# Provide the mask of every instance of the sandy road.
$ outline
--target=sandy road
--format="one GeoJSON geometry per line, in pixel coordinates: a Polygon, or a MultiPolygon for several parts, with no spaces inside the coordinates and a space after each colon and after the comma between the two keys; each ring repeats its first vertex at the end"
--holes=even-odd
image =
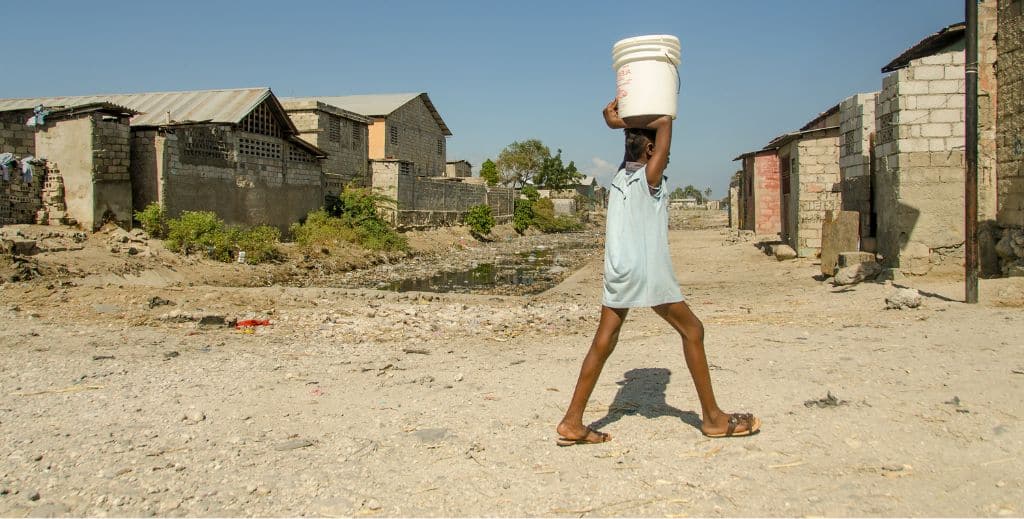
{"type": "Polygon", "coordinates": [[[1024,515],[1024,328],[1021,279],[982,280],[982,305],[960,304],[957,280],[913,279],[901,282],[929,293],[919,310],[883,310],[891,286],[869,283],[841,289],[813,280],[817,268],[808,259],[778,264],[747,244],[724,245],[719,230],[673,231],[670,239],[681,283],[696,313],[704,319],[716,393],[726,410],[756,412],[764,422],[763,433],[748,439],[710,440],[699,435],[696,399],[680,353],[679,338],[649,310],[632,313],[586,417],[616,438],[599,446],[557,448],[553,437],[596,323],[601,262],[594,261],[539,297],[433,296],[428,299],[366,291],[310,288],[229,288],[173,286],[5,284],[0,350],[0,515],[232,515],[419,516],[507,515],[599,516],[838,515],[1024,515]],[[248,333],[186,320],[195,314],[272,318],[273,325],[248,333]],[[154,295],[175,303],[149,308],[154,295]],[[817,405],[830,392],[837,400],[817,405]]]}

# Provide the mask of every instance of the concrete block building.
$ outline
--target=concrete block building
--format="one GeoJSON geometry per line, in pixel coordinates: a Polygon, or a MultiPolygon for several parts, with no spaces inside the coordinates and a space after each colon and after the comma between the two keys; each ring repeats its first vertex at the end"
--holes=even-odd
{"type": "MultiPolygon", "coordinates": [[[[842,210],[859,212],[860,221],[859,230],[862,241],[874,243],[876,220],[872,186],[874,181],[873,151],[875,134],[875,110],[878,92],[856,94],[840,102],[840,152],[839,156],[842,202],[842,210]]],[[[870,249],[875,250],[873,244],[870,249]]]]}
{"type": "Polygon", "coordinates": [[[392,94],[287,98],[284,102],[316,101],[370,118],[368,133],[368,156],[370,160],[395,160],[405,162],[415,176],[443,176],[446,168],[446,137],[453,135],[426,93],[392,94]]]}
{"type": "Polygon", "coordinates": [[[114,220],[130,226],[132,208],[141,208],[158,201],[172,217],[189,210],[212,210],[229,224],[268,224],[284,229],[324,203],[322,174],[320,160],[326,153],[303,139],[269,88],[239,89],[0,100],[0,109],[26,110],[39,105],[47,107],[87,107],[93,105],[123,107],[133,113],[129,119],[101,110],[93,110],[88,120],[73,126],[58,121],[51,130],[49,123],[36,132],[37,153],[57,163],[64,179],[68,210],[84,228],[96,228],[112,212],[114,220]],[[76,208],[78,177],[89,177],[105,193],[117,191],[117,196],[94,197],[94,216],[89,216],[76,208]],[[91,162],[79,157],[94,156],[91,162]]]}
{"type": "Polygon", "coordinates": [[[62,184],[66,214],[48,214],[46,220],[63,221],[71,219],[89,231],[109,221],[130,227],[133,206],[129,166],[129,120],[136,112],[126,107],[99,100],[72,100],[46,104],[35,100],[0,100],[0,120],[5,127],[0,132],[0,152],[10,152],[21,158],[34,157],[46,159],[47,166],[37,165],[30,183],[20,179],[20,171],[11,173],[11,181],[0,181],[0,223],[34,223],[39,210],[43,208],[42,189],[46,180],[46,172],[60,170],[61,180],[53,182],[62,184]],[[29,125],[28,120],[33,117],[33,107],[45,105],[46,117],[29,125]]]}
{"type": "Polygon", "coordinates": [[[337,196],[345,186],[368,187],[370,183],[368,160],[368,130],[371,119],[362,115],[312,99],[284,99],[282,104],[292,122],[297,128],[302,139],[313,144],[325,152],[327,156],[322,162],[325,195],[337,196]]]}
{"type": "MultiPolygon", "coordinates": [[[[878,249],[887,264],[909,274],[925,274],[938,265],[953,267],[962,265],[964,236],[964,152],[965,88],[964,73],[965,23],[949,26],[923,40],[881,69],[886,74],[876,103],[875,176],[874,193],[877,228],[878,249]]],[[[982,220],[995,219],[994,158],[992,154],[994,129],[994,92],[986,91],[981,77],[992,74],[992,63],[984,61],[985,40],[994,36],[979,32],[981,55],[979,77],[979,213],[982,220]]],[[[984,20],[986,10],[978,10],[984,20]]]]}
{"type": "Polygon", "coordinates": [[[820,253],[822,241],[821,230],[827,212],[841,210],[841,189],[839,159],[839,105],[836,105],[809,122],[799,130],[776,138],[766,148],[776,148],[779,157],[782,241],[791,246],[800,257],[813,257],[820,253]]]}
{"type": "Polygon", "coordinates": [[[770,147],[761,150],[749,152],[739,156],[733,161],[741,161],[743,168],[740,172],[740,180],[738,194],[742,209],[738,229],[754,231],[756,235],[776,237],[781,231],[780,165],[776,147],[770,147]]]}
{"type": "Polygon", "coordinates": [[[467,178],[472,176],[472,164],[465,160],[459,160],[457,161],[450,161],[446,162],[444,176],[454,178],[467,178]]]}

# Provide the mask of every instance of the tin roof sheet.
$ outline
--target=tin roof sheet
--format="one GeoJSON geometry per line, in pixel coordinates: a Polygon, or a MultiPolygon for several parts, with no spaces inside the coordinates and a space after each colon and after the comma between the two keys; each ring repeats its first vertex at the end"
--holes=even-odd
{"type": "Polygon", "coordinates": [[[131,126],[156,126],[194,122],[207,122],[237,124],[258,105],[272,95],[270,88],[245,88],[193,91],[51,97],[0,99],[0,111],[30,109],[40,105],[49,108],[68,108],[97,103],[110,103],[140,112],[131,119],[131,126]]]}

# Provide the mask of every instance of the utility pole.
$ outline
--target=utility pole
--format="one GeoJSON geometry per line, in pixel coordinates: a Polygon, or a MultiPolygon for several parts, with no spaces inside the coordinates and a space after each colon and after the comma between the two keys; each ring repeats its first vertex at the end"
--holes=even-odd
{"type": "Polygon", "coordinates": [[[978,0],[965,0],[966,18],[966,47],[965,66],[966,96],[965,132],[966,140],[965,159],[966,165],[965,180],[965,303],[976,304],[978,300],[978,272],[979,268],[978,223],[978,70],[978,0]]]}

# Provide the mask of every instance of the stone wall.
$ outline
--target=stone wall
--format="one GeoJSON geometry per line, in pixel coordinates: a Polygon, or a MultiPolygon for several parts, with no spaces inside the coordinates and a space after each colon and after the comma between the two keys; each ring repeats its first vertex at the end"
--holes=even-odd
{"type": "Polygon", "coordinates": [[[449,162],[446,163],[444,176],[449,177],[467,178],[472,176],[472,167],[470,163],[464,160],[449,162]]]}
{"type": "MultiPolygon", "coordinates": [[[[445,136],[432,114],[422,99],[418,97],[399,108],[387,116],[383,137],[385,158],[390,158],[412,162],[413,173],[418,176],[443,176],[446,165],[446,143],[445,136]]],[[[383,157],[370,157],[375,159],[383,157]]]]}
{"type": "Polygon", "coordinates": [[[859,212],[860,234],[861,238],[874,236],[872,194],[873,163],[872,158],[875,129],[875,111],[878,92],[874,93],[857,94],[842,101],[840,105],[840,129],[839,137],[840,155],[839,159],[843,210],[859,212]]]}
{"type": "Polygon", "coordinates": [[[1003,226],[1020,228],[1024,226],[1024,0],[1004,0],[999,2],[998,23],[998,64],[997,75],[999,88],[997,153],[998,167],[998,201],[997,222],[1003,226]]]}
{"type": "Polygon", "coordinates": [[[33,127],[27,126],[26,122],[33,114],[32,110],[10,111],[0,112],[0,153],[10,152],[19,157],[30,155],[35,155],[35,139],[33,127]]]}

